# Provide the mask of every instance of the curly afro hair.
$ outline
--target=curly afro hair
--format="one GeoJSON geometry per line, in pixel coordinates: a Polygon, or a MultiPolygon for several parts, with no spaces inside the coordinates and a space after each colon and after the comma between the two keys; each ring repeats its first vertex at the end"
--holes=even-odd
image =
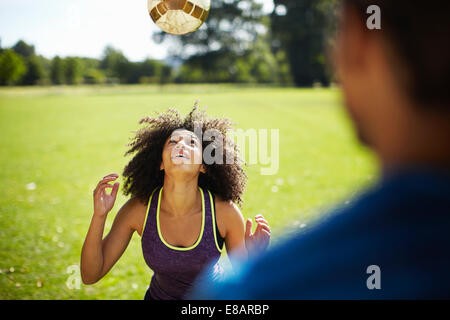
{"type": "MultiPolygon", "coordinates": [[[[242,195],[246,185],[247,177],[243,169],[243,164],[240,158],[237,146],[227,135],[232,126],[232,122],[225,118],[209,118],[204,110],[198,110],[197,101],[191,111],[184,119],[177,110],[169,108],[166,112],[157,114],[153,117],[148,116],[140,120],[139,124],[146,124],[146,126],[135,132],[136,134],[127,145],[131,147],[124,155],[135,154],[131,160],[125,167],[123,173],[125,179],[123,193],[138,198],[141,202],[146,203],[155,188],[163,185],[164,179],[164,171],[160,170],[163,148],[167,139],[171,136],[172,132],[178,129],[184,129],[194,132],[195,128],[202,128],[202,134],[207,130],[217,130],[224,137],[224,141],[220,145],[223,149],[221,154],[224,158],[223,164],[217,163],[208,164],[203,161],[206,172],[200,173],[198,183],[200,187],[208,189],[224,201],[231,201],[242,206],[242,195]]],[[[204,151],[208,145],[212,144],[212,149],[217,151],[218,144],[214,141],[206,141],[199,136],[204,151]]]]}

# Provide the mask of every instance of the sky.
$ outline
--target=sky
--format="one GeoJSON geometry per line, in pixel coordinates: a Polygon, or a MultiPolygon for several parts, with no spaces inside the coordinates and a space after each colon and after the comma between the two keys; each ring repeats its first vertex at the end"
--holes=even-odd
{"type": "MultiPolygon", "coordinates": [[[[37,53],[51,59],[56,55],[64,57],[69,56],[76,56],[100,58],[106,45],[110,45],[122,51],[129,60],[136,61],[141,61],[147,58],[164,59],[167,53],[167,45],[159,45],[153,42],[151,38],[152,33],[159,30],[149,16],[147,8],[147,0],[0,0],[0,34],[1,44],[3,48],[12,46],[21,39],[35,46],[37,53]]],[[[265,12],[271,12],[273,8],[273,0],[253,0],[264,4],[265,12]]]]}

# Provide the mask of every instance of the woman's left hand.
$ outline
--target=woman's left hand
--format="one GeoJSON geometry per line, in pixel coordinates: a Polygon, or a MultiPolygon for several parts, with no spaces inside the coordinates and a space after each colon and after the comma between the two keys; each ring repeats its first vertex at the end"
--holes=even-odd
{"type": "Polygon", "coordinates": [[[270,241],[270,228],[268,223],[261,214],[254,217],[257,224],[256,229],[254,233],[251,232],[252,228],[252,221],[250,218],[247,220],[245,232],[245,244],[249,257],[255,256],[263,252],[267,249],[270,241]]]}

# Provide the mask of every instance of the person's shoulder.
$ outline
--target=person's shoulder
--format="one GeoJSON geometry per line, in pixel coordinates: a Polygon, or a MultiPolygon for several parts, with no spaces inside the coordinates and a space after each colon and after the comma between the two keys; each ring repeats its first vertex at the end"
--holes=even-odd
{"type": "Polygon", "coordinates": [[[416,219],[420,220],[426,217],[431,210],[435,218],[439,217],[444,219],[449,216],[446,214],[450,208],[450,174],[427,168],[404,168],[406,169],[397,170],[384,175],[379,182],[372,186],[367,192],[363,192],[346,211],[364,215],[364,219],[368,222],[372,218],[380,222],[387,220],[402,222],[406,217],[411,224],[416,219]]]}
{"type": "Polygon", "coordinates": [[[121,219],[126,221],[127,225],[134,230],[140,232],[142,229],[142,225],[146,215],[147,211],[147,204],[144,200],[137,197],[130,197],[121,208],[117,214],[116,219],[121,219]]]}
{"type": "Polygon", "coordinates": [[[128,201],[124,204],[124,208],[126,208],[128,212],[133,212],[133,213],[137,212],[141,212],[142,210],[146,210],[148,203],[144,200],[137,197],[132,197],[127,200],[128,201]]]}
{"type": "MultiPolygon", "coordinates": [[[[314,286],[322,285],[321,277],[333,274],[332,267],[344,269],[346,259],[345,252],[351,251],[357,255],[361,254],[356,247],[355,243],[360,244],[359,240],[364,239],[367,229],[361,226],[364,221],[362,208],[364,208],[366,202],[372,202],[378,196],[378,192],[374,190],[360,195],[352,204],[323,213],[321,217],[299,230],[287,232],[284,238],[277,240],[266,253],[250,261],[241,268],[236,277],[218,286],[218,297],[226,299],[242,298],[261,299],[275,297],[279,299],[301,297],[303,293],[308,298],[307,290],[315,290],[314,286]],[[305,291],[292,287],[304,285],[305,291]],[[238,284],[243,282],[252,284],[244,287],[238,284]],[[265,279],[263,284],[257,279],[265,279]],[[282,268],[283,272],[276,272],[282,268]],[[339,256],[340,251],[344,256],[339,256]]],[[[311,297],[315,295],[311,292],[311,297]]]]}
{"type": "Polygon", "coordinates": [[[222,236],[226,237],[227,231],[234,228],[241,228],[244,224],[244,218],[242,213],[237,205],[231,200],[227,201],[222,199],[221,197],[216,195],[215,198],[215,211],[217,222],[218,227],[220,232],[222,236]]]}
{"type": "Polygon", "coordinates": [[[234,215],[240,213],[240,209],[239,208],[233,201],[229,200],[228,201],[224,200],[219,196],[215,194],[215,207],[216,211],[218,214],[227,215],[234,215]]]}
{"type": "MultiPolygon", "coordinates": [[[[429,200],[439,198],[441,202],[439,212],[443,212],[442,208],[449,200],[444,200],[442,188],[436,188],[436,181],[441,179],[409,175],[381,181],[367,188],[341,206],[322,214],[321,218],[301,229],[290,234],[276,244],[265,254],[247,264],[234,280],[224,283],[218,290],[218,298],[227,298],[258,299],[273,298],[277,299],[339,297],[378,297],[376,292],[369,291],[361,286],[361,277],[366,276],[366,268],[375,262],[387,269],[397,270],[399,255],[405,270],[409,270],[407,266],[420,266],[422,270],[431,269],[427,277],[443,274],[437,266],[422,265],[417,258],[417,248],[427,248],[421,255],[422,257],[439,252],[448,252],[448,241],[441,241],[449,233],[437,232],[448,227],[449,216],[440,215],[441,219],[424,219],[433,207],[428,205],[429,200]],[[252,285],[241,286],[241,282],[252,285]],[[427,188],[422,184],[427,180],[427,188]],[[281,267],[284,272],[277,272],[281,267]],[[264,278],[264,283],[257,281],[264,278]]],[[[448,261],[448,258],[442,255],[440,261],[448,261]]],[[[399,288],[403,288],[401,283],[393,281],[399,288]]],[[[392,270],[393,280],[398,275],[392,270]]],[[[441,186],[447,184],[442,181],[441,186]]]]}

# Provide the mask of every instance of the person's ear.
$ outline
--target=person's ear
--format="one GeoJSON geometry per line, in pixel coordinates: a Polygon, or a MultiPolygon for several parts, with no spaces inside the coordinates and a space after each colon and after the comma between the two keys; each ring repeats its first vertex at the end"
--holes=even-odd
{"type": "Polygon", "coordinates": [[[160,171],[164,170],[164,165],[162,160],[160,166],[160,171]]]}
{"type": "Polygon", "coordinates": [[[204,164],[203,163],[200,167],[200,172],[205,174],[206,172],[206,168],[204,164]]]}

